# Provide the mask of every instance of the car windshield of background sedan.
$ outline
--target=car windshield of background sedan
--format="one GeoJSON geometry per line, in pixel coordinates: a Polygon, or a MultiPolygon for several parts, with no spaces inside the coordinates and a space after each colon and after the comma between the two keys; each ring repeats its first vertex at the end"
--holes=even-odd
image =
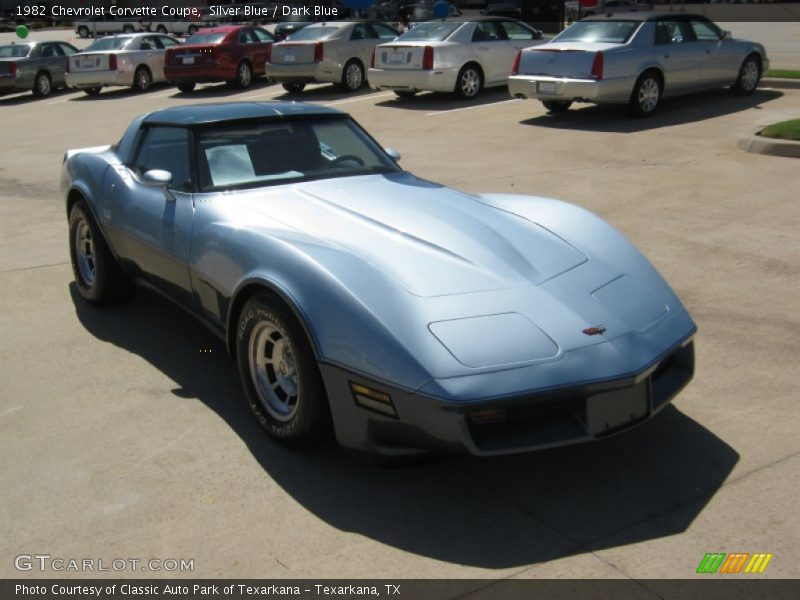
{"type": "Polygon", "coordinates": [[[86,48],[83,52],[91,52],[111,50],[119,50],[125,47],[133,38],[129,37],[109,37],[107,38],[99,39],[86,48]]]}
{"type": "Polygon", "coordinates": [[[199,164],[200,190],[205,192],[240,189],[316,179],[368,174],[397,172],[401,170],[357,125],[346,119],[321,119],[305,121],[235,125],[200,129],[197,137],[199,164]]]}
{"type": "Polygon", "coordinates": [[[16,44],[10,45],[0,46],[0,58],[23,58],[27,56],[30,50],[30,46],[26,45],[21,45],[16,44]]]}
{"type": "Polygon", "coordinates": [[[291,41],[315,40],[326,38],[336,32],[339,29],[335,27],[306,27],[294,33],[291,36],[291,41]]]}
{"type": "Polygon", "coordinates": [[[615,20],[617,21],[579,21],[574,23],[552,41],[557,42],[590,42],[613,43],[626,43],[642,22],[636,21],[615,20]]]}
{"type": "Polygon", "coordinates": [[[416,25],[405,33],[398,37],[396,41],[443,41],[453,33],[462,23],[432,22],[425,22],[416,25]]]}
{"type": "Polygon", "coordinates": [[[185,43],[185,45],[202,44],[217,44],[221,42],[227,34],[226,32],[218,32],[214,33],[196,33],[188,38],[185,43]]]}

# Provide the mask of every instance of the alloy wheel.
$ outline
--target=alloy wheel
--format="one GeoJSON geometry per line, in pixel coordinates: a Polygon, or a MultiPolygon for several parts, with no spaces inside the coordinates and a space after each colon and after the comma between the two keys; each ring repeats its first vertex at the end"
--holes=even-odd
{"type": "Polygon", "coordinates": [[[47,96],[51,93],[52,87],[50,79],[46,74],[42,73],[37,77],[36,84],[36,88],[39,96],[47,96]]]}
{"type": "Polygon", "coordinates": [[[749,93],[756,88],[759,77],[759,68],[755,61],[751,59],[746,62],[743,68],[741,83],[742,90],[749,93]]]}
{"type": "Polygon", "coordinates": [[[84,217],[82,218],[75,229],[75,247],[79,273],[85,285],[91,287],[94,283],[96,275],[96,264],[94,242],[89,224],[84,217]]]}
{"type": "Polygon", "coordinates": [[[363,81],[363,77],[361,69],[359,65],[355,63],[351,63],[348,67],[346,73],[346,81],[347,87],[351,90],[357,90],[361,88],[363,81]]]}
{"type": "Polygon", "coordinates": [[[468,97],[472,97],[476,95],[480,88],[480,75],[474,68],[468,68],[463,73],[460,82],[460,87],[464,96],[468,97]]]}
{"type": "Polygon", "coordinates": [[[290,421],[297,411],[300,385],[294,351],[289,336],[270,321],[264,320],[255,325],[250,335],[248,356],[251,377],[260,402],[266,411],[275,419],[282,422],[290,421]]]}
{"type": "Polygon", "coordinates": [[[649,77],[644,79],[638,89],[638,102],[642,112],[649,113],[656,109],[660,94],[660,90],[658,82],[654,77],[649,77]]]}

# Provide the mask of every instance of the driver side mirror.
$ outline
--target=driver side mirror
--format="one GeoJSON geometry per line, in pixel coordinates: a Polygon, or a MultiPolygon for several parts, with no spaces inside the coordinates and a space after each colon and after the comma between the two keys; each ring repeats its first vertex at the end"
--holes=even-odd
{"type": "Polygon", "coordinates": [[[384,149],[385,153],[391,158],[396,161],[399,161],[401,158],[401,154],[396,150],[392,148],[388,147],[387,147],[385,148],[384,149]]]}
{"type": "Polygon", "coordinates": [[[144,183],[149,186],[160,187],[166,187],[172,183],[172,175],[169,171],[157,169],[153,169],[145,172],[142,177],[144,183]]]}

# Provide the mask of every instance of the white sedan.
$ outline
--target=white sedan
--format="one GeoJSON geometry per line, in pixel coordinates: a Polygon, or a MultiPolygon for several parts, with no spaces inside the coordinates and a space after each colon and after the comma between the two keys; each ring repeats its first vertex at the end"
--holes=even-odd
{"type": "Polygon", "coordinates": [[[541,32],[517,20],[509,18],[486,17],[468,18],[461,17],[420,23],[393,41],[376,47],[368,74],[369,83],[374,89],[393,90],[399,97],[409,97],[420,91],[451,92],[462,98],[473,98],[485,87],[506,85],[516,54],[522,49],[542,43],[541,32]]]}

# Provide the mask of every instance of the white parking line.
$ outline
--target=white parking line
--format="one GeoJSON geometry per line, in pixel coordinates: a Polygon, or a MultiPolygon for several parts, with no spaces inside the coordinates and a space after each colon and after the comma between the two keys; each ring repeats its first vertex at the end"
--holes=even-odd
{"type": "Polygon", "coordinates": [[[365,100],[374,99],[390,96],[394,95],[394,92],[386,92],[378,94],[368,94],[355,98],[348,99],[325,103],[324,106],[332,106],[365,100]]]}
{"type": "Polygon", "coordinates": [[[494,102],[466,107],[426,113],[426,116],[435,116],[450,113],[494,106],[514,102],[519,102],[519,99],[514,98],[507,100],[498,102],[494,102]]]}

